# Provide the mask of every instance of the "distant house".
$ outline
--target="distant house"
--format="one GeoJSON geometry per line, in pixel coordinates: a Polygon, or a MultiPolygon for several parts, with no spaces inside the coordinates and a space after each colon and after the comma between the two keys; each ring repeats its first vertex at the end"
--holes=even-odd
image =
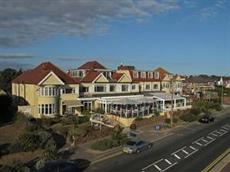
{"type": "Polygon", "coordinates": [[[167,93],[171,93],[173,91],[175,93],[182,94],[183,85],[182,83],[184,80],[184,78],[179,75],[174,75],[163,68],[161,67],[159,67],[154,70],[154,73],[159,76],[161,88],[161,91],[163,91],[167,93]]]}

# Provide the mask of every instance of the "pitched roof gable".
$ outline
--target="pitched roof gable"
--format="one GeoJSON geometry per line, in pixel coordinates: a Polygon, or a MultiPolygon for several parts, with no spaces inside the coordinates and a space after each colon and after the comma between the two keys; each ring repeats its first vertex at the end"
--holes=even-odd
{"type": "Polygon", "coordinates": [[[92,71],[88,72],[84,78],[82,78],[80,82],[84,82],[88,83],[89,82],[90,83],[94,81],[101,73],[96,71],[92,71]]]}
{"type": "Polygon", "coordinates": [[[66,73],[50,62],[46,62],[42,63],[36,67],[34,69],[30,70],[24,72],[12,81],[12,83],[20,83],[33,84],[37,84],[43,80],[51,71],[63,82],[67,84],[76,84],[77,82],[71,77],[66,73]]]}
{"type": "Polygon", "coordinates": [[[155,69],[154,72],[159,72],[159,79],[162,80],[164,79],[167,74],[170,74],[168,71],[161,67],[159,67],[155,69]]]}
{"type": "Polygon", "coordinates": [[[88,62],[87,62],[79,67],[77,68],[80,69],[90,70],[99,69],[105,69],[107,68],[98,62],[96,61],[90,61],[88,62]]]}
{"type": "Polygon", "coordinates": [[[113,80],[118,81],[119,81],[124,74],[123,73],[119,73],[113,72],[111,77],[112,77],[113,80]]]}

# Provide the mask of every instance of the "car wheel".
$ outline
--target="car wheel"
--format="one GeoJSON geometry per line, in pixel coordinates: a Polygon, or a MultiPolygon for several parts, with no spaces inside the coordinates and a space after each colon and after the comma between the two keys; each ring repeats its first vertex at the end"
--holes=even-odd
{"type": "Polygon", "coordinates": [[[138,154],[141,152],[138,148],[136,151],[137,155],[138,154]]]}

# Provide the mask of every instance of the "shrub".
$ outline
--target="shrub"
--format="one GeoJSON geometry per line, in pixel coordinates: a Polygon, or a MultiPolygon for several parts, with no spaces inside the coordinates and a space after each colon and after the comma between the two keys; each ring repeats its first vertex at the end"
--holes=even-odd
{"type": "Polygon", "coordinates": [[[88,116],[84,116],[78,117],[78,124],[81,124],[89,121],[90,117],[87,115],[88,116]]]}
{"type": "Polygon", "coordinates": [[[15,161],[17,162],[13,162],[12,164],[3,166],[0,167],[0,171],[7,172],[30,172],[31,170],[23,163],[19,161],[15,161]]]}
{"type": "Polygon", "coordinates": [[[17,110],[15,105],[14,105],[12,97],[8,95],[0,95],[0,123],[1,124],[13,121],[16,119],[16,112],[17,110]]]}
{"type": "Polygon", "coordinates": [[[202,112],[198,109],[192,108],[190,111],[191,113],[195,115],[198,115],[202,112]]]}
{"type": "Polygon", "coordinates": [[[56,147],[54,148],[55,147],[51,147],[46,149],[45,150],[42,155],[41,158],[42,159],[40,159],[36,162],[35,167],[37,170],[43,167],[44,167],[45,163],[48,161],[56,160],[60,158],[59,157],[56,147]]]}
{"type": "Polygon", "coordinates": [[[91,115],[90,111],[88,110],[84,110],[82,113],[82,115],[89,116],[91,115]]]}
{"type": "Polygon", "coordinates": [[[139,116],[135,119],[137,121],[141,121],[143,118],[140,116],[139,116]]]}
{"type": "Polygon", "coordinates": [[[42,127],[37,124],[28,124],[26,128],[24,129],[28,132],[33,132],[37,131],[41,129],[41,128],[42,127]]]}
{"type": "Polygon", "coordinates": [[[22,147],[24,151],[32,151],[40,147],[40,145],[42,141],[41,137],[39,135],[32,133],[27,132],[19,136],[18,141],[17,141],[21,147],[22,147]]]}
{"type": "Polygon", "coordinates": [[[170,118],[166,118],[165,121],[165,123],[170,124],[171,123],[171,119],[170,118]]]}
{"type": "Polygon", "coordinates": [[[182,115],[181,114],[180,119],[186,122],[192,122],[197,120],[197,116],[193,114],[189,113],[187,113],[182,115]]]}
{"type": "Polygon", "coordinates": [[[105,150],[109,149],[113,147],[113,140],[111,139],[103,139],[105,140],[101,140],[92,144],[91,147],[92,149],[99,150],[105,150]]]}
{"type": "Polygon", "coordinates": [[[104,114],[105,112],[103,109],[99,108],[97,108],[95,112],[100,114],[104,114]]]}
{"type": "Polygon", "coordinates": [[[70,129],[74,127],[73,123],[72,125],[63,125],[62,123],[58,123],[54,125],[53,124],[52,128],[56,133],[57,131],[57,133],[62,135],[66,138],[70,129]]]}
{"type": "Polygon", "coordinates": [[[160,112],[158,110],[154,110],[154,115],[156,116],[160,116],[160,112]]]}

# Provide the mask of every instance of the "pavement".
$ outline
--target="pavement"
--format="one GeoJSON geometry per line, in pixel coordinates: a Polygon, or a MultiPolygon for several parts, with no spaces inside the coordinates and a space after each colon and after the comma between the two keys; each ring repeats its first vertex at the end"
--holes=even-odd
{"type": "Polygon", "coordinates": [[[229,172],[230,170],[230,149],[229,147],[226,151],[219,156],[211,163],[204,169],[203,168],[202,172],[229,172]]]}
{"type": "Polygon", "coordinates": [[[164,137],[154,141],[154,145],[152,150],[144,152],[140,154],[134,155],[127,155],[122,153],[108,158],[109,159],[105,158],[101,161],[96,162],[92,162],[90,167],[86,171],[109,171],[113,172],[122,171],[130,172],[137,171],[143,172],[152,171],[162,172],[167,171],[177,172],[182,171],[190,172],[203,170],[206,167],[218,156],[223,152],[230,147],[230,113],[224,112],[216,114],[220,116],[215,122],[211,124],[206,124],[192,123],[186,126],[182,126],[174,128],[165,133],[171,134],[164,137]]]}

